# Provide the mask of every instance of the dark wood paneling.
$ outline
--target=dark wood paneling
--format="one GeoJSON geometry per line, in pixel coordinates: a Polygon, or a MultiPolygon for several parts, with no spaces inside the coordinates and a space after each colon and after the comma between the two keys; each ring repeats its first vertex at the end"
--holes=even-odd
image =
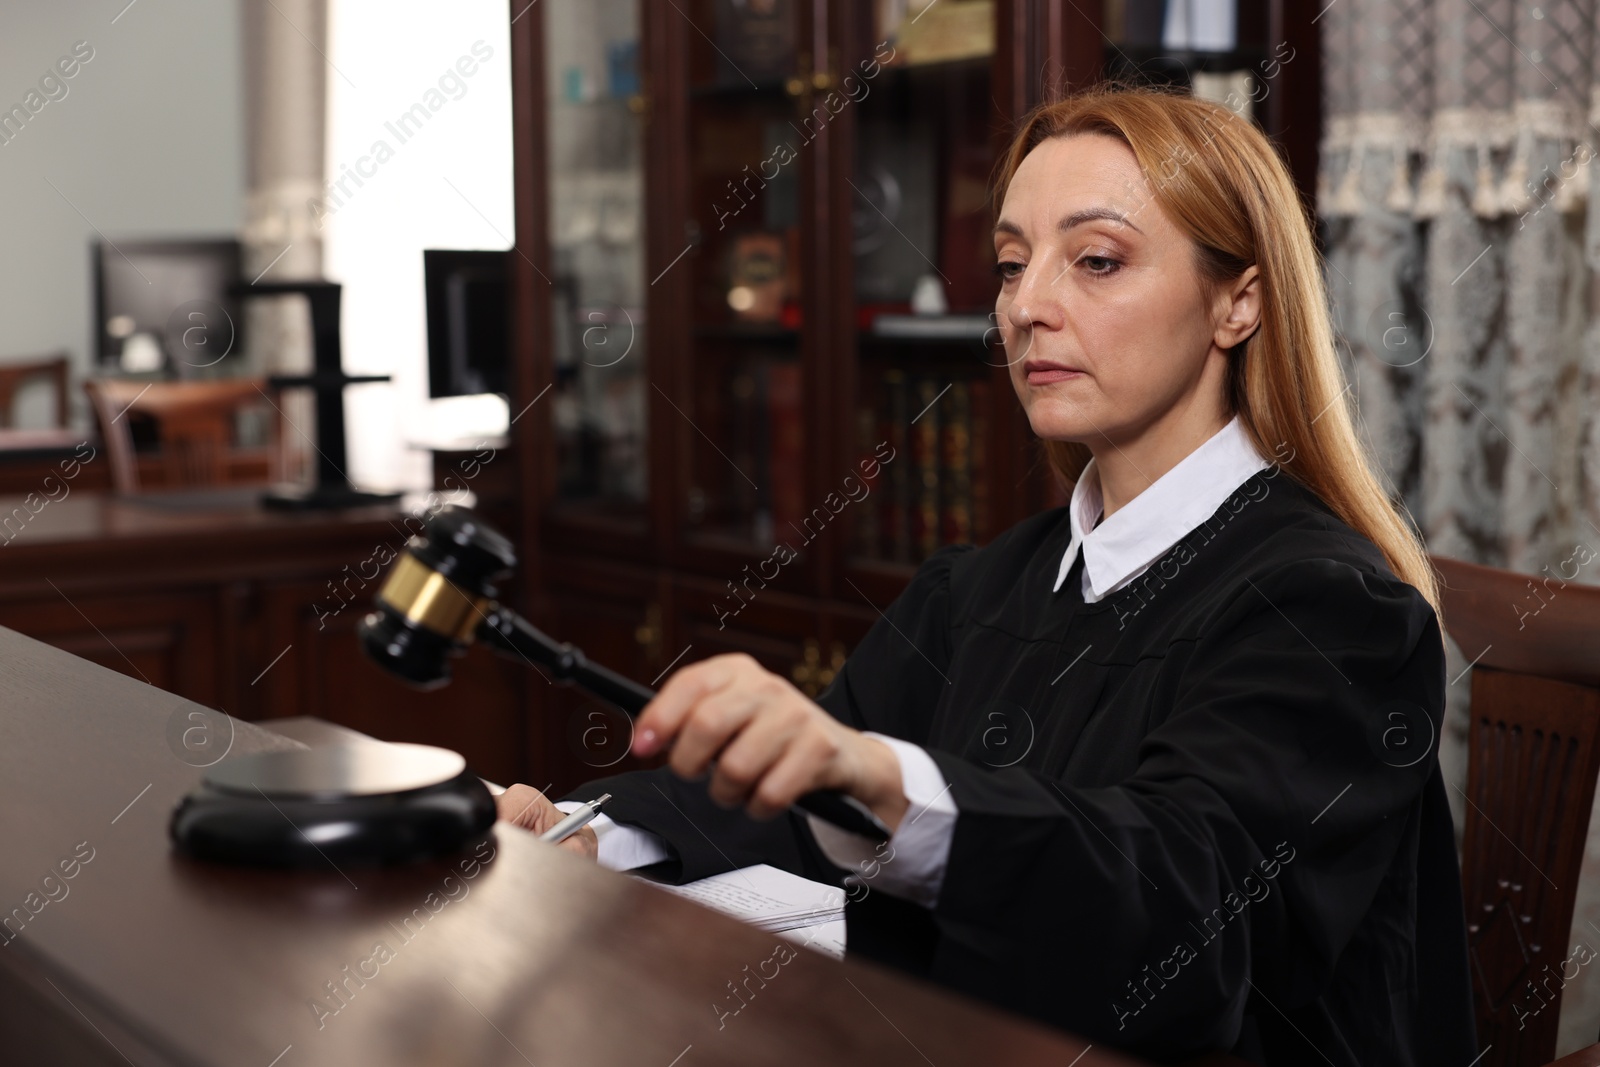
{"type": "Polygon", "coordinates": [[[551,356],[552,318],[549,282],[550,273],[547,145],[545,140],[544,101],[545,75],[543,13],[532,4],[519,3],[510,26],[511,54],[515,252],[510,258],[511,336],[513,357],[510,437],[518,484],[517,509],[519,528],[531,535],[518,537],[523,561],[512,598],[525,608],[540,585],[542,562],[532,531],[539,529],[540,515],[554,484],[555,451],[545,390],[554,384],[551,356]],[[545,409],[529,417],[537,403],[545,403],[545,409]]]}
{"type": "MultiPolygon", "coordinates": [[[[526,777],[528,671],[479,648],[455,664],[455,682],[438,692],[422,693],[390,678],[362,656],[353,630],[381,585],[384,561],[402,549],[408,531],[391,508],[319,514],[268,513],[237,492],[151,494],[131,500],[75,488],[68,497],[43,507],[0,552],[0,623],[158,687],[246,720],[312,714],[358,728],[381,739],[429,742],[461,751],[480,774],[505,782],[526,777]]],[[[0,498],[0,515],[17,501],[0,498]]]]}
{"type": "MultiPolygon", "coordinates": [[[[612,569],[586,561],[552,557],[549,572],[554,579],[535,622],[552,635],[581,649],[588,658],[646,685],[654,683],[680,648],[671,627],[670,591],[645,571],[612,569]]],[[[556,796],[589,779],[645,766],[627,754],[633,735],[628,716],[573,687],[553,683],[542,673],[527,683],[537,708],[536,723],[529,731],[531,784],[541,788],[550,783],[556,796]]]]}
{"type": "Polygon", "coordinates": [[[90,592],[61,575],[62,593],[47,599],[31,599],[0,603],[0,625],[24,632],[71,653],[164,690],[180,693],[214,707],[222,697],[216,670],[219,662],[219,621],[215,601],[203,591],[173,589],[153,596],[121,597],[90,592]]]}
{"type": "Polygon", "coordinates": [[[802,685],[803,679],[794,673],[807,663],[806,645],[820,646],[823,640],[823,619],[817,600],[793,597],[771,586],[762,589],[758,575],[741,579],[735,590],[700,579],[685,578],[676,583],[679,625],[683,646],[691,649],[684,662],[702,660],[718,654],[746,653],[768,669],[802,685]]]}

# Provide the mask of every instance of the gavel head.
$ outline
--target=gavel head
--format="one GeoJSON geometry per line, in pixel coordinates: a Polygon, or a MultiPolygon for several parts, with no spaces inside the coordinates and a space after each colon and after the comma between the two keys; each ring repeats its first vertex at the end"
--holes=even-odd
{"type": "Polygon", "coordinates": [[[358,630],[364,651],[383,668],[414,685],[429,689],[449,682],[449,657],[464,650],[498,594],[494,584],[510,574],[517,561],[511,542],[465,508],[449,505],[438,510],[425,523],[421,534],[410,539],[379,592],[375,607],[359,624],[358,630]]]}

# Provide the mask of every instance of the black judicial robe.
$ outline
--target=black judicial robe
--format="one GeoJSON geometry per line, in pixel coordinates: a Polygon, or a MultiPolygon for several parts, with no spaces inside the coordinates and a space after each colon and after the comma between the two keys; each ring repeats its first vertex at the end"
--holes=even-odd
{"type": "Polygon", "coordinates": [[[1468,1064],[1476,1057],[1461,890],[1451,820],[1436,756],[1444,702],[1445,660],[1437,617],[1418,591],[1394,577],[1378,550],[1287,474],[1271,467],[1248,480],[1216,513],[1128,586],[1091,605],[1081,598],[1081,555],[1058,593],[1052,589],[1071,532],[1064,507],[1025,520],[985,547],[951,546],[930,557],[818,701],[841,721],[924,745],[947,779],[959,812],[942,892],[931,911],[872,890],[873,868],[844,872],[824,859],[800,814],[761,824],[711,803],[701,782],[683,782],[664,769],[620,775],[573,792],[577,800],[612,791],[611,817],[658,832],[676,853],[660,873],[679,882],[762,861],[826,881],[858,876],[847,907],[848,950],[1097,1041],[1159,1060],[1224,1049],[1266,1065],[1468,1064]]]}

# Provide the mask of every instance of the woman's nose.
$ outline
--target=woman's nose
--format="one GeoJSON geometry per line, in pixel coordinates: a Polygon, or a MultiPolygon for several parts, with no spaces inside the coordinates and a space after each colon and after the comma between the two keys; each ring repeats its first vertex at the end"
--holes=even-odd
{"type": "Polygon", "coordinates": [[[1012,302],[1006,312],[1006,317],[1009,325],[1017,330],[1028,330],[1033,324],[1033,316],[1024,302],[1018,300],[1012,302]]]}
{"type": "Polygon", "coordinates": [[[1050,327],[1059,326],[1063,311],[1059,295],[1051,280],[1053,272],[1049,263],[1036,261],[1028,266],[1019,282],[1018,290],[1008,310],[1011,323],[1016,327],[1026,329],[1039,325],[1050,327]]]}

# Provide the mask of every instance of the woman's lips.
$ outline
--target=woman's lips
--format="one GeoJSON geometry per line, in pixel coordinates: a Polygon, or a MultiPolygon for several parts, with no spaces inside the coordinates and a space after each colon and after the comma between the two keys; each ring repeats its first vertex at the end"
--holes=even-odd
{"type": "Polygon", "coordinates": [[[1083,371],[1055,364],[1037,364],[1029,363],[1024,365],[1027,383],[1032,386],[1042,386],[1076,379],[1085,376],[1083,371]]]}

